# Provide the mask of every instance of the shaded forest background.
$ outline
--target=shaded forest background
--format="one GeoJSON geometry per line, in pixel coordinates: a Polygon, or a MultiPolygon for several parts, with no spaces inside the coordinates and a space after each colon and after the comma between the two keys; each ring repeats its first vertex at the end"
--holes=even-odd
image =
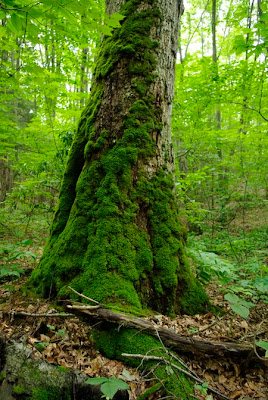
{"type": "MultiPolygon", "coordinates": [[[[229,299],[234,311],[246,318],[250,308],[257,301],[267,301],[268,283],[267,241],[268,237],[268,88],[267,83],[268,5],[260,0],[204,0],[187,0],[181,26],[176,77],[176,90],[173,108],[173,136],[176,164],[176,186],[181,207],[181,216],[189,228],[188,251],[200,280],[205,283],[216,277],[225,290],[237,296],[229,299]],[[241,303],[246,300],[254,303],[241,303]]],[[[47,237],[55,208],[68,151],[82,110],[89,96],[92,66],[101,34],[109,35],[120,23],[120,14],[105,15],[103,2],[82,0],[74,2],[45,0],[37,4],[27,0],[5,0],[0,7],[1,89],[0,104],[0,229],[1,241],[0,252],[3,262],[0,266],[0,279],[9,276],[19,277],[25,272],[18,259],[36,260],[47,237]]]]}

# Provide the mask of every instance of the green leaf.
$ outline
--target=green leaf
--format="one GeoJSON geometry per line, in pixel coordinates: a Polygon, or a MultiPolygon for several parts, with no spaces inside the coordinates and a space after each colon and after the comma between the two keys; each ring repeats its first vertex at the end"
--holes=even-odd
{"type": "Polygon", "coordinates": [[[125,390],[129,389],[129,385],[125,382],[116,378],[110,378],[108,381],[102,384],[101,389],[102,393],[109,398],[112,399],[119,389],[125,390]]]}
{"type": "Polygon", "coordinates": [[[0,13],[0,19],[4,19],[6,16],[5,12],[1,10],[0,13]]]}
{"type": "Polygon", "coordinates": [[[2,26],[0,28],[0,39],[1,39],[5,36],[6,32],[6,28],[2,26]]]}
{"type": "Polygon", "coordinates": [[[243,300],[242,300],[238,303],[240,304],[246,307],[246,308],[250,308],[255,307],[255,304],[249,301],[243,300]]]}
{"type": "Polygon", "coordinates": [[[17,14],[13,12],[11,16],[10,23],[9,25],[11,29],[14,33],[19,34],[22,28],[23,24],[23,20],[20,15],[17,14]]]}
{"type": "Polygon", "coordinates": [[[57,331],[56,335],[63,338],[64,337],[66,332],[65,331],[64,329],[61,329],[57,331]]]}
{"type": "Polygon", "coordinates": [[[72,22],[77,23],[78,18],[77,17],[76,15],[73,15],[73,13],[69,11],[66,7],[59,7],[56,9],[57,13],[61,14],[64,18],[65,17],[68,22],[72,22]]]}
{"type": "Polygon", "coordinates": [[[30,244],[34,241],[31,239],[26,239],[22,241],[21,240],[21,245],[24,245],[25,246],[30,244]]]}
{"type": "MultiPolygon", "coordinates": [[[[27,33],[30,38],[32,42],[37,43],[39,42],[38,34],[40,33],[39,29],[35,24],[35,22],[31,21],[31,23],[27,25],[27,33]]],[[[42,69],[41,66],[40,69],[42,69]]]]}
{"type": "Polygon", "coordinates": [[[35,348],[40,352],[44,351],[45,349],[49,344],[48,342],[39,342],[35,344],[35,348]]]}
{"type": "Polygon", "coordinates": [[[265,22],[268,21],[268,13],[263,13],[260,19],[262,19],[260,20],[265,22]]]}
{"type": "Polygon", "coordinates": [[[111,28],[106,25],[102,25],[100,26],[101,32],[105,35],[112,36],[112,32],[111,28]]]}
{"type": "Polygon", "coordinates": [[[99,385],[108,381],[108,378],[102,377],[99,377],[95,378],[90,378],[84,382],[87,383],[91,385],[99,385]]]}
{"type": "Polygon", "coordinates": [[[108,26],[112,28],[117,28],[121,26],[120,21],[124,19],[124,16],[118,13],[115,13],[111,15],[105,15],[105,21],[108,26]]]}
{"type": "Polygon", "coordinates": [[[266,349],[265,356],[266,357],[268,357],[268,342],[262,341],[258,341],[260,342],[256,342],[256,345],[264,349],[265,351],[266,349]]]}
{"type": "Polygon", "coordinates": [[[9,274],[9,270],[5,268],[2,268],[0,271],[0,278],[8,275],[9,274]]]}
{"type": "Polygon", "coordinates": [[[249,309],[240,304],[232,304],[231,306],[232,310],[243,318],[248,318],[249,314],[249,309]]]}
{"type": "Polygon", "coordinates": [[[224,295],[225,300],[227,300],[229,302],[234,304],[239,302],[240,300],[240,298],[234,294],[232,293],[228,293],[224,295]]]}

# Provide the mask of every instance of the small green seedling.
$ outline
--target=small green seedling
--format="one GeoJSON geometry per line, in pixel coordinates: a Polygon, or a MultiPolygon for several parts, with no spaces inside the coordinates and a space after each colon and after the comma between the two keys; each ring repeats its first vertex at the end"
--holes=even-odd
{"type": "Polygon", "coordinates": [[[224,297],[230,304],[231,307],[233,311],[242,317],[242,318],[247,319],[249,315],[249,308],[256,306],[251,302],[247,301],[246,301],[242,299],[236,295],[232,293],[226,293],[224,297]]]}
{"type": "Polygon", "coordinates": [[[129,389],[129,385],[125,382],[121,380],[116,378],[111,378],[100,377],[96,378],[90,378],[85,382],[91,385],[101,385],[100,388],[101,391],[104,395],[107,400],[112,399],[119,389],[123,390],[127,390],[129,389]]]}
{"type": "Polygon", "coordinates": [[[203,382],[203,384],[201,385],[196,384],[194,387],[196,388],[194,389],[200,390],[200,392],[204,395],[208,394],[207,393],[208,388],[209,384],[208,382],[203,382]]]}
{"type": "Polygon", "coordinates": [[[45,349],[49,344],[48,342],[37,342],[36,344],[35,342],[35,347],[39,352],[43,352],[45,349]]]}

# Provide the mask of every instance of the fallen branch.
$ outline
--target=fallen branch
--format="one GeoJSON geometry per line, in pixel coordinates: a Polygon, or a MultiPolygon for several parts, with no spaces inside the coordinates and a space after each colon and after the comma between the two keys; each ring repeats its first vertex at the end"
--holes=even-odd
{"type": "Polygon", "coordinates": [[[70,318],[75,317],[75,315],[70,313],[37,313],[19,312],[11,310],[11,311],[7,313],[13,316],[26,317],[45,318],[47,317],[50,318],[54,317],[59,318],[70,318]]]}
{"type": "Polygon", "coordinates": [[[241,343],[223,342],[207,341],[179,335],[173,330],[156,326],[150,322],[141,318],[135,317],[120,313],[116,313],[104,308],[92,309],[81,309],[81,306],[71,305],[66,308],[71,308],[73,313],[83,316],[90,320],[106,321],[129,328],[138,329],[151,335],[158,338],[158,334],[165,345],[177,351],[184,353],[188,353],[223,356],[240,357],[245,360],[249,357],[256,358],[253,346],[248,343],[241,343]]]}
{"type": "MultiPolygon", "coordinates": [[[[169,365],[173,368],[177,369],[180,372],[191,378],[193,380],[201,384],[205,383],[205,382],[195,375],[194,375],[190,372],[181,368],[177,365],[173,363],[170,362],[170,361],[163,357],[153,356],[149,356],[138,354],[134,354],[122,353],[121,355],[124,357],[131,358],[142,359],[142,361],[159,361],[169,365]]],[[[212,388],[208,387],[207,390],[208,390],[212,393],[220,397],[225,400],[229,400],[231,399],[220,392],[217,391],[212,388]]]]}

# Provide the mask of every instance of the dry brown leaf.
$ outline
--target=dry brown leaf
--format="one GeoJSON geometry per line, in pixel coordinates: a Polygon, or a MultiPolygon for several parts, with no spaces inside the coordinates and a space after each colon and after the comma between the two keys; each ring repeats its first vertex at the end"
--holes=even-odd
{"type": "Polygon", "coordinates": [[[43,334],[40,334],[40,337],[41,341],[46,342],[50,342],[51,338],[50,337],[43,334]]]}
{"type": "Polygon", "coordinates": [[[243,395],[244,394],[243,390],[237,390],[233,392],[232,392],[230,396],[230,398],[235,399],[243,395]]]}
{"type": "Polygon", "coordinates": [[[36,338],[30,337],[29,339],[28,337],[28,342],[33,345],[38,342],[40,341],[36,338]]]}
{"type": "Polygon", "coordinates": [[[240,327],[246,330],[248,329],[248,325],[247,321],[244,320],[240,322],[240,327]]]}
{"type": "Polygon", "coordinates": [[[204,376],[205,381],[209,382],[213,382],[214,380],[212,376],[208,373],[205,373],[204,376]]]}
{"type": "Polygon", "coordinates": [[[219,383],[221,383],[221,384],[226,382],[227,380],[226,376],[222,375],[220,375],[219,378],[219,383]]]}

